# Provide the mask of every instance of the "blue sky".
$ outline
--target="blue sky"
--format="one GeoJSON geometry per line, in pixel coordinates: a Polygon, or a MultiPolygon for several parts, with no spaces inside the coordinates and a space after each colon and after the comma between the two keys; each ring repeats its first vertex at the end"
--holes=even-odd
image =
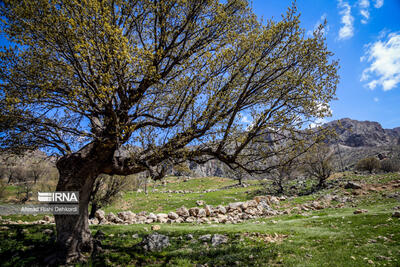
{"type": "MultiPolygon", "coordinates": [[[[302,27],[308,32],[312,31],[316,26],[326,18],[328,22],[326,34],[328,49],[335,53],[334,59],[340,59],[340,82],[337,89],[338,100],[331,102],[331,108],[334,115],[326,120],[340,119],[346,117],[359,120],[377,121],[385,128],[400,127],[400,0],[297,0],[297,6],[301,16],[302,27]]],[[[272,17],[278,20],[291,4],[292,0],[254,0],[252,4],[254,12],[260,17],[267,19],[272,17]]],[[[5,45],[4,35],[0,33],[0,44],[5,45]]]]}
{"type": "MultiPolygon", "coordinates": [[[[331,108],[334,115],[326,120],[340,119],[346,117],[359,120],[377,121],[385,128],[400,127],[400,0],[297,0],[297,8],[301,15],[302,27],[307,31],[312,31],[317,24],[327,18],[328,28],[326,35],[328,49],[335,53],[334,59],[340,59],[340,82],[337,89],[338,100],[331,103],[331,108]]],[[[274,17],[277,21],[291,4],[291,0],[254,0],[252,4],[254,12],[265,19],[274,17]]]]}

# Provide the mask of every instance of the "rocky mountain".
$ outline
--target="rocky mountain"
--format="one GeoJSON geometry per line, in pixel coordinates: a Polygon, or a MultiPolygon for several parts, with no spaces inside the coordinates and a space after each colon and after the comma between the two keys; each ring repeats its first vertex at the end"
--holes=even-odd
{"type": "MultiPolygon", "coordinates": [[[[376,157],[380,158],[391,157],[400,158],[400,127],[392,129],[384,129],[378,122],[368,121],[359,121],[348,118],[332,121],[321,126],[333,128],[338,135],[329,142],[334,153],[334,164],[337,170],[350,169],[361,159],[367,157],[376,157]]],[[[191,163],[189,167],[192,171],[194,176],[225,176],[224,168],[221,163],[214,161],[210,161],[203,165],[191,163]]]]}
{"type": "Polygon", "coordinates": [[[327,123],[322,126],[329,127],[333,127],[337,134],[337,140],[332,140],[332,142],[351,147],[372,147],[385,146],[400,145],[400,127],[392,129],[384,129],[378,122],[366,121],[360,121],[354,120],[347,118],[342,119],[334,121],[327,123]]]}

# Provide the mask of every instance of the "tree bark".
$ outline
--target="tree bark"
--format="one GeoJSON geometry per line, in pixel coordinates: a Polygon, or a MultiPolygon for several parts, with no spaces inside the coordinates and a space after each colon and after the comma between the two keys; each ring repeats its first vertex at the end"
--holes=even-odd
{"type": "Polygon", "coordinates": [[[98,206],[96,202],[92,201],[90,214],[89,215],[89,219],[91,219],[95,218],[95,214],[98,209],[98,206]]]}
{"type": "Polygon", "coordinates": [[[56,215],[55,219],[57,234],[57,242],[56,263],[62,264],[85,260],[85,253],[91,253],[93,249],[93,242],[89,227],[88,216],[88,208],[90,199],[90,195],[96,178],[102,172],[102,168],[112,154],[112,151],[108,151],[103,148],[100,151],[92,145],[89,145],[80,151],[62,158],[57,162],[57,166],[59,173],[59,180],[56,189],[58,191],[79,191],[79,215],[56,215]]]}

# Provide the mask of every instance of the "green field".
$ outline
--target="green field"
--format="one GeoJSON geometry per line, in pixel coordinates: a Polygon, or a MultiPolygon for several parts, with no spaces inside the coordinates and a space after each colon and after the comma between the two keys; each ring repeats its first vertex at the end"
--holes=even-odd
{"type": "MultiPolygon", "coordinates": [[[[199,264],[205,266],[400,266],[400,219],[392,216],[396,207],[400,206],[399,187],[394,186],[400,178],[400,174],[387,174],[385,175],[349,175],[340,178],[338,185],[311,195],[287,199],[274,208],[283,210],[318,199],[328,194],[352,197],[351,201],[345,203],[343,208],[328,208],[316,211],[310,211],[253,220],[237,224],[162,224],[159,233],[169,236],[171,245],[160,252],[146,253],[138,245],[144,236],[152,232],[151,228],[153,224],[123,225],[105,225],[91,226],[93,233],[101,229],[107,236],[102,241],[103,252],[78,266],[195,266],[199,264]],[[198,239],[201,235],[217,233],[229,236],[229,242],[213,248],[209,242],[203,242],[198,239]],[[358,181],[365,185],[374,186],[380,190],[365,190],[361,193],[351,189],[344,189],[341,185],[348,180],[358,181]],[[355,209],[367,209],[368,213],[354,214],[355,209]],[[186,239],[186,234],[191,234],[195,237],[191,240],[186,239]]],[[[255,190],[260,190],[261,186],[254,182],[248,187],[231,188],[207,193],[194,193],[184,194],[159,192],[168,190],[185,190],[200,191],[212,188],[222,188],[236,182],[219,178],[192,179],[184,183],[175,178],[169,178],[169,182],[164,186],[150,186],[148,195],[143,193],[127,192],[114,205],[107,207],[105,211],[119,211],[122,207],[136,212],[144,210],[158,212],[170,211],[182,205],[189,207],[196,206],[195,201],[199,199],[213,205],[251,199],[255,190]],[[151,192],[154,187],[158,192],[151,192]]],[[[42,233],[46,229],[54,229],[54,225],[2,225],[0,233],[1,246],[0,251],[1,266],[39,266],[54,243],[54,233],[42,233]]],[[[339,204],[334,201],[331,206],[339,204]]],[[[18,215],[11,218],[18,219],[18,215]]]]}

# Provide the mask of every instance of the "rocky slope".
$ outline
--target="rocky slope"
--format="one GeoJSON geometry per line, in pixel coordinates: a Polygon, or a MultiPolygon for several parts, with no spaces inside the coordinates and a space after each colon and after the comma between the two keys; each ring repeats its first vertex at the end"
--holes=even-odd
{"type": "MultiPolygon", "coordinates": [[[[335,165],[338,170],[352,168],[360,159],[371,156],[382,157],[391,157],[400,158],[400,127],[392,129],[384,129],[378,122],[368,121],[359,121],[348,118],[332,121],[321,126],[332,127],[338,135],[330,141],[331,146],[335,153],[335,165]]],[[[203,165],[199,165],[194,163],[189,164],[194,176],[225,176],[225,168],[219,163],[215,161],[211,161],[203,165]]]]}

